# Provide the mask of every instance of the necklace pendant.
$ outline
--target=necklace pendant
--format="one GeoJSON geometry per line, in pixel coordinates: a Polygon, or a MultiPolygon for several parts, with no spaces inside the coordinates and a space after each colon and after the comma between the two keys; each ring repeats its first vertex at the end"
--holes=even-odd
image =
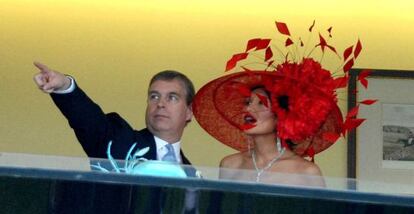
{"type": "Polygon", "coordinates": [[[256,177],[256,182],[259,182],[260,181],[260,177],[263,172],[264,171],[258,171],[256,177]]]}
{"type": "Polygon", "coordinates": [[[269,162],[264,168],[260,169],[258,167],[256,161],[255,151],[253,150],[251,154],[252,158],[252,161],[255,169],[257,173],[256,178],[256,182],[259,182],[261,174],[271,167],[278,159],[282,157],[285,151],[285,147],[284,149],[283,147],[281,153],[269,162]]]}

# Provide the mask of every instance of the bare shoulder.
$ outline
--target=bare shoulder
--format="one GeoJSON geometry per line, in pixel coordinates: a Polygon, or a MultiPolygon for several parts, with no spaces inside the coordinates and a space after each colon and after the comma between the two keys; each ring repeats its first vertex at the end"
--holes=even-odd
{"type": "Polygon", "coordinates": [[[220,165],[219,177],[222,179],[239,179],[243,177],[243,176],[240,171],[236,170],[227,170],[230,169],[243,169],[245,168],[246,158],[246,152],[242,153],[236,153],[225,157],[221,160],[220,165]]]}
{"type": "Polygon", "coordinates": [[[305,167],[304,170],[305,173],[303,174],[318,176],[322,176],[321,170],[320,169],[317,164],[316,164],[313,162],[307,160],[303,160],[307,162],[305,167]]]}
{"type": "Polygon", "coordinates": [[[221,168],[238,168],[242,165],[243,161],[243,153],[234,153],[236,154],[232,154],[225,157],[221,160],[220,165],[221,168]]]}
{"type": "Polygon", "coordinates": [[[319,169],[318,165],[313,162],[300,157],[298,157],[296,161],[296,169],[297,169],[299,174],[317,176],[322,176],[322,174],[320,168],[319,169]]]}
{"type": "Polygon", "coordinates": [[[301,157],[297,157],[294,162],[295,162],[294,166],[295,166],[293,173],[304,175],[306,176],[304,177],[300,176],[300,181],[301,185],[312,186],[317,186],[322,187],[326,186],[325,182],[320,169],[317,164],[311,161],[305,159],[301,157]]]}

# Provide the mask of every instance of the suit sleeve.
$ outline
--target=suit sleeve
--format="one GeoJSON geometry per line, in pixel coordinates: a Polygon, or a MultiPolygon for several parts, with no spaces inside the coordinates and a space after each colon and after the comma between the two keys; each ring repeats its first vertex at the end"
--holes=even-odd
{"type": "MultiPolygon", "coordinates": [[[[114,149],[119,151],[119,141],[124,141],[128,142],[133,141],[133,130],[126,121],[122,119],[119,115],[115,113],[105,114],[99,106],[95,103],[77,86],[73,92],[66,94],[53,94],[51,95],[54,102],[69,122],[70,127],[73,128],[77,138],[85,151],[89,157],[102,158],[106,158],[107,154],[106,153],[108,142],[112,140],[114,149]],[[118,143],[118,147],[114,145],[118,143]]],[[[124,159],[123,154],[116,151],[113,153],[115,159],[124,159]]],[[[125,144],[121,146],[129,146],[129,144],[125,144]]]]}

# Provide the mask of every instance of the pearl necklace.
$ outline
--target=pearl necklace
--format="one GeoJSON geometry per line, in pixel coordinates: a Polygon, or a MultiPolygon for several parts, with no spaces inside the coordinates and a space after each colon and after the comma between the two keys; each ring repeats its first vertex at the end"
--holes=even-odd
{"type": "Polygon", "coordinates": [[[281,158],[285,151],[285,148],[283,148],[279,154],[279,155],[272,159],[266,166],[261,169],[260,170],[257,166],[256,160],[255,151],[254,148],[251,154],[253,163],[253,164],[257,173],[256,180],[256,182],[259,182],[261,174],[272,166],[278,160],[281,158]]]}

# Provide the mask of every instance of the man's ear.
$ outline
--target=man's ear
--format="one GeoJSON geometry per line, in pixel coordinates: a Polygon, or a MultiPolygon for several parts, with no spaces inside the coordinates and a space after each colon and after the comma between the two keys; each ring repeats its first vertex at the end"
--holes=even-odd
{"type": "Polygon", "coordinates": [[[188,106],[186,114],[187,114],[186,117],[186,121],[187,123],[191,122],[193,115],[192,108],[192,104],[188,105],[188,106]]]}

